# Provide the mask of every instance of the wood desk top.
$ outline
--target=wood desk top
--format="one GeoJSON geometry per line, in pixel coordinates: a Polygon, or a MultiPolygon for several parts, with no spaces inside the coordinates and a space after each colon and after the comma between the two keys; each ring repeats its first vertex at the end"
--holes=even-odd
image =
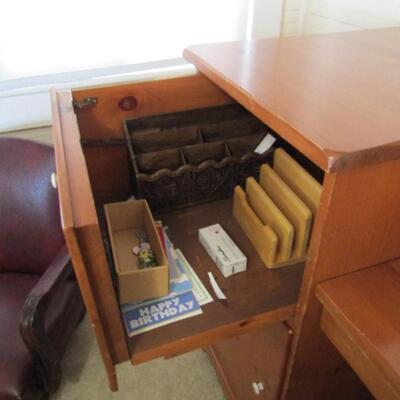
{"type": "Polygon", "coordinates": [[[267,39],[191,46],[184,51],[184,57],[193,63],[203,73],[268,125],[325,171],[332,171],[394,159],[400,158],[400,28],[385,29],[339,33],[311,36],[267,39]]]}
{"type": "Polygon", "coordinates": [[[324,331],[378,399],[400,399],[400,259],[350,274],[320,284],[317,288],[317,296],[323,305],[326,313],[322,320],[321,326],[324,331]]]}

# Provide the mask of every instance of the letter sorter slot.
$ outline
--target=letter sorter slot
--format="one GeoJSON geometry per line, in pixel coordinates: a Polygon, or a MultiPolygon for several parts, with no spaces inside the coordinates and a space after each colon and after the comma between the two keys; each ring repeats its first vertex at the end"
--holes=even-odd
{"type": "Polygon", "coordinates": [[[236,186],[234,192],[233,215],[246,234],[266,266],[270,268],[275,268],[297,263],[305,260],[313,219],[316,214],[322,189],[321,185],[290,156],[282,148],[274,150],[273,168],[266,164],[261,165],[259,184],[253,177],[247,178],[245,192],[240,186],[236,186]]]}
{"type": "Polygon", "coordinates": [[[153,211],[164,211],[185,206],[231,197],[235,186],[240,185],[244,186],[246,178],[250,176],[258,177],[261,164],[271,161],[272,149],[268,149],[260,155],[254,151],[268,132],[267,127],[241,106],[235,105],[214,107],[134,119],[124,120],[124,130],[130,158],[130,167],[134,194],[139,198],[145,198],[153,211]]]}

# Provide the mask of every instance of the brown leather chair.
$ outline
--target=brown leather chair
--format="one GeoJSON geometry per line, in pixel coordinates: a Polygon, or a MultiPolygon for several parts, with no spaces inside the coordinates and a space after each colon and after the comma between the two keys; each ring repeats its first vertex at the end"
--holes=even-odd
{"type": "Polygon", "coordinates": [[[74,277],[60,224],[60,217],[57,191],[51,186],[51,175],[55,170],[53,149],[49,146],[23,140],[7,138],[0,138],[0,333],[0,400],[42,398],[59,387],[61,374],[60,361],[68,340],[84,314],[84,308],[77,283],[74,277]]]}

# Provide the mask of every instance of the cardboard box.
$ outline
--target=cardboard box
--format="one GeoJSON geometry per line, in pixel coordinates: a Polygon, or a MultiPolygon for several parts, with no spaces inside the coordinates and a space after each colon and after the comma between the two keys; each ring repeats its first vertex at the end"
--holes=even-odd
{"type": "Polygon", "coordinates": [[[153,298],[165,296],[169,294],[169,273],[167,260],[162,247],[154,222],[151,212],[145,200],[131,200],[129,201],[106,204],[104,206],[108,229],[119,286],[119,299],[121,304],[146,300],[153,298]],[[132,253],[133,247],[138,244],[139,240],[137,235],[145,232],[152,249],[155,255],[158,266],[143,269],[139,269],[138,257],[132,253]]]}

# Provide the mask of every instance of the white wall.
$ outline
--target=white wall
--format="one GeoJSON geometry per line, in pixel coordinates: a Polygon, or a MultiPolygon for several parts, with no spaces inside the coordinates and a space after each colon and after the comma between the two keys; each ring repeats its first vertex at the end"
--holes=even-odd
{"type": "Polygon", "coordinates": [[[286,36],[306,34],[315,34],[363,29],[370,29],[396,26],[400,26],[400,0],[285,0],[281,28],[281,35],[286,36]]]}
{"type": "Polygon", "coordinates": [[[249,15],[250,21],[248,25],[250,29],[247,33],[247,38],[264,38],[280,36],[281,22],[283,6],[284,0],[252,0],[252,6],[251,15],[249,15]]]}

